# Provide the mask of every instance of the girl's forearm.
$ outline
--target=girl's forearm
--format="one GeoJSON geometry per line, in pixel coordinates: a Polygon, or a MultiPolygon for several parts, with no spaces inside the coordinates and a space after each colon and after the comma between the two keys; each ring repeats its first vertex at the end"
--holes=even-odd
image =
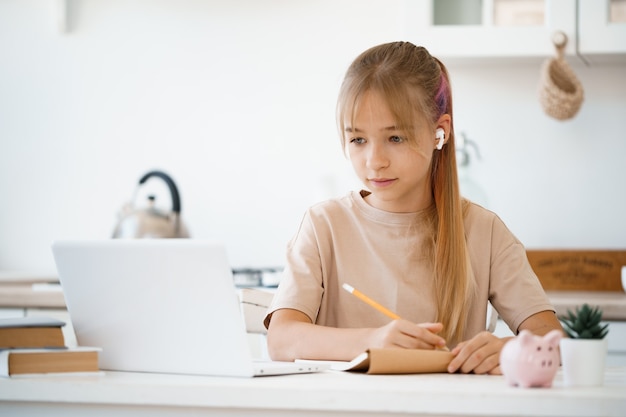
{"type": "Polygon", "coordinates": [[[373,329],[345,329],[321,326],[299,321],[283,321],[279,323],[272,323],[268,332],[268,348],[270,356],[273,360],[292,361],[296,359],[329,360],[351,360],[368,348],[368,340],[373,329]]]}

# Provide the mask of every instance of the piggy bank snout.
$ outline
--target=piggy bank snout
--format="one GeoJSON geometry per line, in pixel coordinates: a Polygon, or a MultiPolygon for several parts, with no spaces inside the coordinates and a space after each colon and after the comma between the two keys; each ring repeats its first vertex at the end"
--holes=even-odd
{"type": "Polygon", "coordinates": [[[560,364],[559,352],[557,348],[559,341],[562,336],[560,332],[554,331],[542,337],[533,335],[529,332],[524,330],[514,339],[505,344],[500,354],[500,368],[507,381],[511,385],[526,387],[550,387],[560,364]]]}
{"type": "Polygon", "coordinates": [[[555,347],[551,346],[546,346],[538,345],[536,348],[536,355],[531,355],[533,362],[542,368],[551,367],[558,363],[558,352],[555,347]]]}

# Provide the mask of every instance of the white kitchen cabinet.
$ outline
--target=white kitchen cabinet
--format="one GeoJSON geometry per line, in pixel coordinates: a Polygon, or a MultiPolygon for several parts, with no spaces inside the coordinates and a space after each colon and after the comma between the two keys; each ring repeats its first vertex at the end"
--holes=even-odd
{"type": "Polygon", "coordinates": [[[605,57],[616,54],[626,54],[626,0],[579,0],[579,13],[581,17],[579,23],[579,35],[578,45],[579,53],[586,58],[593,60],[595,56],[605,57]]]}
{"type": "Polygon", "coordinates": [[[424,0],[412,1],[407,2],[408,35],[410,40],[425,47],[436,56],[446,59],[451,58],[496,58],[519,57],[546,57],[554,54],[555,50],[552,40],[553,34],[558,31],[565,33],[569,41],[566,47],[566,54],[573,55],[576,51],[576,0],[492,0],[424,0]],[[524,7],[529,7],[528,17],[524,19],[522,11],[517,13],[518,18],[506,18],[516,14],[520,4],[524,7]],[[481,13],[471,13],[478,8],[481,13]]]}
{"type": "Polygon", "coordinates": [[[410,41],[428,48],[431,53],[444,59],[471,58],[544,58],[556,54],[552,39],[556,32],[562,32],[569,38],[565,50],[566,56],[582,55],[590,61],[597,57],[626,57],[626,23],[622,21],[625,0],[408,0],[406,5],[407,35],[410,41]]]}

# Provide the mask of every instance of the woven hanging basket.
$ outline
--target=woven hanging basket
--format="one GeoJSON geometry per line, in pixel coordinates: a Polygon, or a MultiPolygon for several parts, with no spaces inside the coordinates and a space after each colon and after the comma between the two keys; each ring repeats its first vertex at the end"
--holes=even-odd
{"type": "Polygon", "coordinates": [[[556,58],[552,58],[545,61],[542,67],[539,97],[544,112],[548,115],[559,120],[565,120],[573,118],[578,112],[584,99],[584,93],[582,85],[569,65],[564,58],[563,53],[567,39],[564,33],[555,34],[555,39],[559,36],[561,40],[556,40],[554,42],[557,49],[557,54],[556,58]]]}

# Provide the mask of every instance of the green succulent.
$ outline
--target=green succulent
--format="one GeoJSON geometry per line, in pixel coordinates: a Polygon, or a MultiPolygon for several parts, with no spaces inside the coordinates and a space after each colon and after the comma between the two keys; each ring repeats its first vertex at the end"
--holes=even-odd
{"type": "Polygon", "coordinates": [[[577,307],[574,314],[568,309],[567,315],[560,318],[566,332],[570,338],[583,339],[603,339],[608,333],[608,324],[601,325],[602,314],[602,310],[598,307],[593,308],[585,303],[581,307],[577,307]]]}

